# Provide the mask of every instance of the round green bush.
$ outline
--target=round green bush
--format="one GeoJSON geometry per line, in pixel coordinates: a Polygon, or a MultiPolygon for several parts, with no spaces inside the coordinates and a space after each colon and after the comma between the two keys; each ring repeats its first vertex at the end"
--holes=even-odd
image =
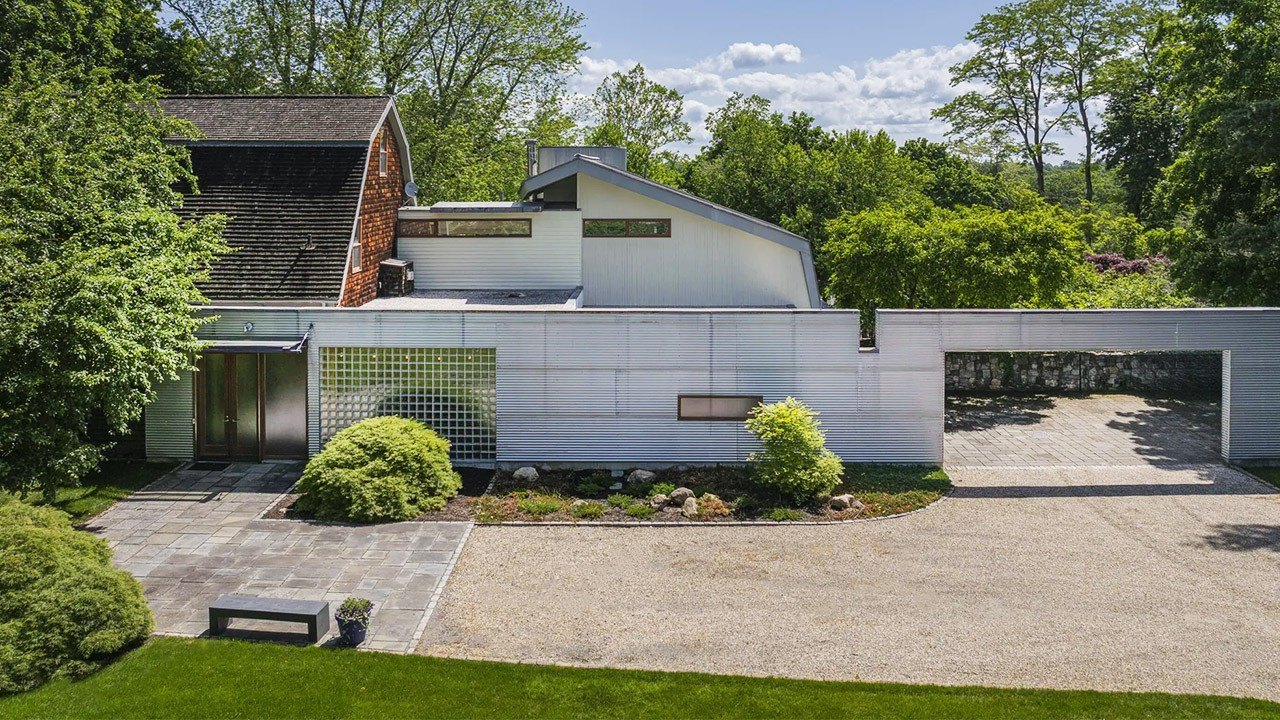
{"type": "Polygon", "coordinates": [[[140,585],[132,576],[110,566],[111,551],[103,539],[73,529],[65,513],[15,502],[0,505],[0,694],[30,690],[52,677],[81,677],[104,665],[118,653],[145,640],[154,625],[140,585]]]}
{"type": "Polygon", "coordinates": [[[391,416],[364,419],[337,433],[320,452],[309,461],[298,484],[299,499],[296,505],[299,509],[312,512],[318,519],[363,522],[391,522],[411,519],[423,513],[442,508],[461,488],[461,478],[452,468],[449,459],[449,443],[419,421],[391,416]]]}
{"type": "Polygon", "coordinates": [[[809,503],[839,486],[843,473],[843,464],[840,458],[825,447],[825,437],[815,412],[796,399],[788,397],[784,401],[758,406],[746,422],[747,428],[757,436],[764,448],[750,456],[753,480],[764,490],[799,503],[809,503]]]}

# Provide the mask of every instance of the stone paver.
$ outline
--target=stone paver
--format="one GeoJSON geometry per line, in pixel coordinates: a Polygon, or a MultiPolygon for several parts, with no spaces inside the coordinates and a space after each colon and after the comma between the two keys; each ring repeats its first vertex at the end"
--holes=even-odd
{"type": "MultiPolygon", "coordinates": [[[[110,540],[117,565],[140,579],[155,615],[157,633],[197,636],[207,630],[207,607],[218,595],[229,593],[329,601],[333,608],[351,594],[368,598],[376,604],[366,648],[406,653],[416,645],[450,570],[469,534],[470,523],[403,523],[369,526],[351,526],[259,518],[298,479],[298,467],[290,463],[235,464],[221,471],[177,470],[124,500],[93,520],[88,527],[110,540]]],[[[302,626],[233,620],[231,635],[273,631],[297,632],[302,626]]]]}
{"type": "MultiPolygon", "coordinates": [[[[676,528],[476,527],[420,648],[427,654],[468,658],[796,677],[952,684],[1234,694],[1280,700],[1280,492],[1220,463],[1187,463],[1203,455],[1211,428],[1183,430],[1166,408],[1112,398],[1092,404],[1056,401],[1035,424],[1059,429],[1074,453],[1042,458],[1019,446],[1028,437],[968,438],[1005,466],[951,468],[956,488],[951,497],[921,512],[887,521],[827,526],[676,528]],[[1099,457],[1122,460],[1110,468],[1099,457]]],[[[992,415],[993,427],[1017,426],[1015,410],[992,415]]]]}
{"type": "Polygon", "coordinates": [[[969,466],[994,467],[1183,465],[1220,462],[1220,415],[1218,402],[1203,400],[1157,399],[1120,394],[1058,397],[1046,395],[947,398],[945,463],[948,467],[969,466]]]}

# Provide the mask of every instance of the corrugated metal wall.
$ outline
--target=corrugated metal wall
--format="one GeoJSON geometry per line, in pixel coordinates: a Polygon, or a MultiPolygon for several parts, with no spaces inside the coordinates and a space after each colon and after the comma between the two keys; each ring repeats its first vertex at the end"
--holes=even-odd
{"type": "MultiPolygon", "coordinates": [[[[942,462],[945,351],[1168,350],[1230,351],[1224,362],[1224,454],[1236,461],[1280,457],[1280,310],[1064,311],[885,311],[877,316],[878,350],[859,351],[857,313],[841,311],[676,311],[432,312],[393,310],[259,308],[214,310],[221,317],[201,333],[210,337],[245,338],[244,322],[254,322],[253,337],[299,337],[314,323],[309,353],[310,450],[319,450],[319,346],[486,347],[497,348],[498,461],[661,462],[743,460],[754,442],[738,422],[677,422],[677,394],[763,394],[768,401],[794,395],[821,411],[830,447],[850,461],[942,462]]],[[[148,449],[169,450],[184,443],[190,454],[190,380],[184,393],[166,393],[148,413],[148,449]]]]}
{"type": "Polygon", "coordinates": [[[397,257],[415,262],[415,284],[418,289],[538,289],[573,288],[581,285],[581,213],[571,210],[552,210],[522,215],[488,214],[481,216],[429,215],[411,209],[402,211],[401,217],[424,218],[446,220],[532,218],[532,238],[424,238],[400,237],[397,241],[397,257]]]}
{"type": "Polygon", "coordinates": [[[146,407],[144,413],[146,454],[149,459],[188,460],[194,456],[194,407],[193,372],[182,372],[178,380],[164,383],[157,388],[157,399],[146,407]]]}

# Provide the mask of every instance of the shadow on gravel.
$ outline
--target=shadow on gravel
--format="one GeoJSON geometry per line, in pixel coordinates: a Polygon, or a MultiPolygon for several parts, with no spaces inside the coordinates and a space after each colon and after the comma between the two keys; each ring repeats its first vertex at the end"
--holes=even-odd
{"type": "Polygon", "coordinates": [[[1237,551],[1269,550],[1273,552],[1280,552],[1280,525],[1248,524],[1220,524],[1213,527],[1213,534],[1205,537],[1203,545],[1216,550],[1237,551]]]}
{"type": "Polygon", "coordinates": [[[1211,462],[1220,456],[1220,412],[1218,403],[1201,399],[1145,398],[1148,408],[1138,411],[1117,413],[1116,418],[1107,423],[1108,427],[1127,433],[1132,439],[1136,453],[1147,458],[1153,465],[1211,462]]]}
{"type": "Polygon", "coordinates": [[[946,398],[945,432],[968,432],[986,430],[1005,425],[1032,425],[1043,421],[1055,404],[1054,398],[1047,395],[982,395],[950,396],[946,398]]]}

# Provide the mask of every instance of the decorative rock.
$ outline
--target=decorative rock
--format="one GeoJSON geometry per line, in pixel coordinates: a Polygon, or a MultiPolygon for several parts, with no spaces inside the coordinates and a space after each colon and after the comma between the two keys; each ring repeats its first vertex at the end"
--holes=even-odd
{"type": "Polygon", "coordinates": [[[661,508],[667,505],[669,499],[667,495],[659,493],[652,498],[650,502],[651,505],[656,508],[661,508]]]}
{"type": "Polygon", "coordinates": [[[575,499],[571,504],[571,508],[577,508],[586,505],[588,501],[581,499],[575,499]]]}
{"type": "Polygon", "coordinates": [[[681,508],[670,506],[661,509],[660,513],[672,515],[677,514],[681,512],[681,508]]]}
{"type": "Polygon", "coordinates": [[[848,510],[859,511],[863,509],[864,505],[850,494],[836,495],[830,499],[830,509],[839,511],[848,510]]]}
{"type": "Polygon", "coordinates": [[[538,481],[539,475],[538,470],[531,466],[527,466],[516,469],[513,473],[514,479],[520,482],[527,483],[532,483],[538,481]]]}
{"type": "Polygon", "coordinates": [[[655,473],[642,469],[635,469],[626,477],[626,483],[631,484],[641,482],[648,482],[654,480],[655,476],[655,473]]]}
{"type": "Polygon", "coordinates": [[[690,496],[683,501],[681,508],[681,513],[687,518],[695,518],[698,514],[698,503],[696,498],[690,496]]]}
{"type": "Polygon", "coordinates": [[[614,491],[618,491],[623,489],[623,484],[620,482],[612,484],[609,488],[609,490],[614,491]]]}
{"type": "Polygon", "coordinates": [[[693,491],[684,487],[678,487],[669,495],[669,502],[673,505],[680,506],[684,504],[686,500],[694,497],[693,491]]]}

